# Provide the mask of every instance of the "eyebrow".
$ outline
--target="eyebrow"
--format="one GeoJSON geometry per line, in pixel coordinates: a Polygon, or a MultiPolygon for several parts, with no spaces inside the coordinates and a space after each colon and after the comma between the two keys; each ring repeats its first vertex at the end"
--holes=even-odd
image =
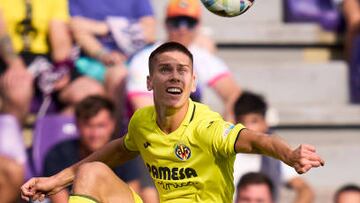
{"type": "MultiPolygon", "coordinates": [[[[176,67],[180,67],[178,66],[183,67],[192,67],[190,65],[186,64],[176,64],[176,67]]],[[[162,63],[157,66],[167,66],[172,64],[170,63],[162,63]]]]}

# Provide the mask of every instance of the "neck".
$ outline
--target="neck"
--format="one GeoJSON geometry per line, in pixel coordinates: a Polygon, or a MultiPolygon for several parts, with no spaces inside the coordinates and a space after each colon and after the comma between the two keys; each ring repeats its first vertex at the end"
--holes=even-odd
{"type": "Polygon", "coordinates": [[[168,134],[176,130],[181,124],[185,117],[189,107],[189,100],[185,105],[179,108],[170,108],[166,107],[156,106],[156,110],[157,114],[156,121],[160,129],[167,134],[168,134]]]}

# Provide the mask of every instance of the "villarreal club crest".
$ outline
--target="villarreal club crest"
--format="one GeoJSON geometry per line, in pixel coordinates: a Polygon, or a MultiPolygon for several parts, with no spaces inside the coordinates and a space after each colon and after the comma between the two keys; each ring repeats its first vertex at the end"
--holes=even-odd
{"type": "Polygon", "coordinates": [[[178,158],[183,161],[184,161],[188,160],[191,156],[191,152],[190,148],[183,144],[176,144],[175,147],[175,151],[174,151],[177,158],[178,158]]]}

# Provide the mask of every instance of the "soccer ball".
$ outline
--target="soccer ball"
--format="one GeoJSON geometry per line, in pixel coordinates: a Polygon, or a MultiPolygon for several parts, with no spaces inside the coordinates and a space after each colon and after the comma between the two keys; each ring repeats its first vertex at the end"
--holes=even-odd
{"type": "Polygon", "coordinates": [[[232,17],[240,15],[247,11],[253,4],[255,0],[201,0],[203,4],[208,10],[217,15],[225,17],[232,17]]]}

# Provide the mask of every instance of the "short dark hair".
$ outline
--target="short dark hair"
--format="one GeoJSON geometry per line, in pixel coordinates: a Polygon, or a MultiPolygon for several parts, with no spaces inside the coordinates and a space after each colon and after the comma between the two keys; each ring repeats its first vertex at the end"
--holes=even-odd
{"type": "Polygon", "coordinates": [[[360,193],[360,187],[354,184],[349,184],[345,185],[339,188],[336,192],[334,196],[334,202],[337,203],[339,199],[340,194],[344,192],[356,192],[360,193]]]}
{"type": "Polygon", "coordinates": [[[264,116],[264,118],[266,113],[267,107],[267,105],[265,101],[262,96],[259,95],[248,91],[244,91],[238,98],[235,103],[234,108],[234,113],[236,117],[243,116],[247,114],[254,113],[258,113],[264,116]]]}
{"type": "Polygon", "coordinates": [[[110,115],[113,119],[115,115],[115,108],[113,103],[108,99],[104,97],[95,95],[97,96],[89,96],[84,99],[77,104],[76,104],[75,108],[75,112],[76,120],[79,121],[86,121],[97,115],[101,110],[107,110],[110,114],[110,115]]]}
{"type": "Polygon", "coordinates": [[[181,52],[185,54],[189,57],[191,61],[191,65],[193,66],[193,56],[189,50],[183,45],[177,42],[167,42],[165,43],[164,43],[155,49],[151,54],[149,58],[149,61],[148,65],[149,67],[149,71],[150,75],[152,73],[154,60],[155,59],[157,55],[164,53],[164,52],[177,51],[181,52]]]}
{"type": "Polygon", "coordinates": [[[269,189],[271,194],[271,198],[274,199],[274,185],[269,177],[262,173],[258,172],[251,172],[244,174],[240,179],[240,180],[237,186],[237,190],[240,191],[240,190],[245,188],[250,185],[265,184],[269,189]]]}

